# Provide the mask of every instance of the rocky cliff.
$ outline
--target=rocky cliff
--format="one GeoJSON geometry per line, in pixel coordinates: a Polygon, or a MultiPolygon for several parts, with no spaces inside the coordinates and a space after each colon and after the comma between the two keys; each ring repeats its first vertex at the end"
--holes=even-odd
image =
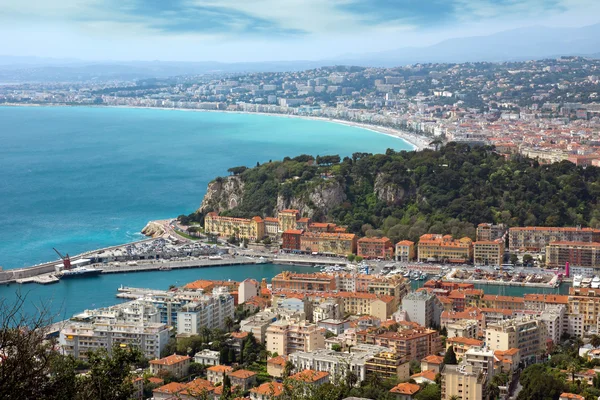
{"type": "Polygon", "coordinates": [[[200,207],[197,211],[203,213],[211,211],[219,213],[236,207],[242,203],[243,199],[245,184],[239,176],[230,176],[223,178],[219,178],[209,183],[207,190],[200,207]]]}
{"type": "Polygon", "coordinates": [[[164,227],[160,224],[156,222],[152,221],[151,221],[142,229],[141,233],[147,236],[155,238],[161,236],[166,233],[164,227]]]}
{"type": "Polygon", "coordinates": [[[301,197],[293,197],[286,199],[280,194],[277,199],[277,206],[274,212],[289,208],[294,209],[298,209],[303,216],[312,217],[317,209],[325,214],[343,203],[347,198],[343,187],[340,183],[333,181],[329,181],[316,186],[313,190],[301,197]]]}
{"type": "Polygon", "coordinates": [[[394,183],[389,182],[389,176],[380,172],[376,177],[374,185],[374,191],[378,199],[388,204],[398,204],[404,199],[407,194],[403,187],[394,183]]]}

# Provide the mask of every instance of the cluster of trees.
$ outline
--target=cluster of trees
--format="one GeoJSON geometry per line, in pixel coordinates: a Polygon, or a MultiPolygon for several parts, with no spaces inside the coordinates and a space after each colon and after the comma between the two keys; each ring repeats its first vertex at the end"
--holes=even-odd
{"type": "MultiPolygon", "coordinates": [[[[351,232],[372,236],[385,235],[394,241],[403,239],[416,240],[424,233],[433,232],[451,233],[455,237],[475,237],[476,225],[482,222],[504,223],[510,226],[538,225],[545,226],[583,226],[600,227],[600,168],[590,167],[584,169],[566,161],[549,165],[541,165],[536,161],[518,156],[508,160],[494,152],[491,146],[470,147],[464,144],[450,143],[437,151],[397,152],[390,149],[384,154],[355,153],[336,163],[333,156],[319,156],[322,165],[316,165],[312,156],[304,155],[268,163],[243,171],[239,175],[246,185],[241,204],[225,213],[233,216],[250,218],[255,215],[269,216],[275,213],[278,198],[299,200],[315,211],[314,220],[325,219],[348,227],[351,232]],[[326,214],[310,201],[308,194],[329,185],[341,185],[347,200],[326,214]]],[[[192,215],[189,220],[202,220],[202,215],[192,215]]]]}

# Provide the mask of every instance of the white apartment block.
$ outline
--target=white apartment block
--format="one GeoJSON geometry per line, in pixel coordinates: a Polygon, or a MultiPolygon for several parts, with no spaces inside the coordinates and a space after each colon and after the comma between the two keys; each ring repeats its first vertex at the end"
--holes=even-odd
{"type": "Polygon", "coordinates": [[[220,354],[218,351],[214,351],[206,349],[194,354],[194,362],[204,365],[211,366],[220,365],[220,354]]]}
{"type": "Polygon", "coordinates": [[[225,290],[215,290],[212,295],[207,295],[186,304],[177,313],[177,334],[187,334],[196,335],[200,333],[203,327],[211,329],[219,328],[220,329],[225,329],[225,320],[229,318],[233,319],[234,315],[234,298],[225,290]]]}
{"type": "Polygon", "coordinates": [[[298,371],[306,369],[328,372],[333,379],[343,379],[348,370],[352,371],[358,378],[359,382],[366,380],[366,363],[376,355],[390,350],[382,346],[363,344],[359,344],[351,348],[351,352],[338,352],[326,349],[321,349],[310,352],[296,352],[289,355],[289,359],[294,365],[298,371]]]}
{"type": "Polygon", "coordinates": [[[307,323],[306,321],[298,322],[280,320],[271,324],[266,331],[266,349],[272,353],[276,352],[280,355],[287,355],[299,351],[305,351],[309,352],[318,349],[323,349],[325,346],[325,329],[313,324],[307,323]]]}
{"type": "Polygon", "coordinates": [[[136,301],[112,307],[108,309],[92,310],[87,311],[74,317],[61,330],[59,336],[59,343],[64,354],[71,355],[76,358],[86,360],[88,351],[104,348],[110,353],[114,346],[124,346],[137,348],[149,359],[159,358],[162,350],[169,340],[169,329],[166,325],[155,321],[158,319],[157,310],[153,306],[136,301]]]}
{"type": "Polygon", "coordinates": [[[259,282],[253,279],[246,279],[239,284],[238,293],[238,304],[242,304],[251,298],[256,296],[257,297],[259,296],[260,286],[259,282]]]}
{"type": "MultiPolygon", "coordinates": [[[[436,299],[435,295],[427,293],[425,290],[420,292],[411,292],[402,298],[402,309],[406,314],[409,321],[418,323],[420,326],[431,327],[435,321],[434,310],[434,303],[436,299]]],[[[439,325],[439,314],[437,317],[437,322],[439,325]]]]}

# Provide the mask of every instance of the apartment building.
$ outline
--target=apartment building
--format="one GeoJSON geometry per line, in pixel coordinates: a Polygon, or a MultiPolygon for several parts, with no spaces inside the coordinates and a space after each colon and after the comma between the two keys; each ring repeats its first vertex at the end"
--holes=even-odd
{"type": "Polygon", "coordinates": [[[279,318],[279,315],[271,310],[265,310],[245,319],[240,322],[240,331],[247,334],[252,333],[255,339],[263,344],[266,340],[266,333],[267,329],[273,322],[279,318]]]}
{"type": "Polygon", "coordinates": [[[490,378],[492,378],[495,372],[495,355],[493,351],[485,347],[471,347],[464,355],[464,359],[466,363],[474,366],[479,368],[490,378]]]}
{"type": "Polygon", "coordinates": [[[475,347],[479,347],[483,346],[483,341],[478,339],[462,337],[447,338],[446,345],[448,349],[451,345],[452,346],[457,357],[457,358],[464,358],[466,353],[470,348],[475,347]]]}
{"type": "Polygon", "coordinates": [[[375,331],[360,331],[356,333],[358,343],[372,344],[387,347],[400,356],[409,359],[421,359],[430,354],[437,354],[441,349],[441,340],[437,331],[422,327],[414,327],[416,328],[402,329],[397,332],[388,332],[378,333],[375,331]]]}
{"type": "Polygon", "coordinates": [[[392,243],[389,238],[385,237],[381,238],[373,238],[365,237],[357,240],[357,255],[362,257],[366,259],[378,259],[389,260],[393,258],[394,248],[392,243]]]}
{"type": "Polygon", "coordinates": [[[475,320],[462,319],[453,323],[446,324],[447,334],[448,338],[460,337],[471,338],[475,338],[478,336],[479,326],[478,322],[475,320]]]}
{"type": "Polygon", "coordinates": [[[435,304],[438,301],[436,296],[425,291],[420,291],[418,292],[411,292],[402,298],[402,309],[406,314],[409,321],[415,322],[422,326],[431,327],[435,322],[438,326],[440,322],[439,318],[441,311],[435,313],[436,309],[440,310],[441,307],[436,307],[435,304]]]}
{"type": "Polygon", "coordinates": [[[484,394],[488,379],[487,375],[483,373],[482,369],[474,366],[464,363],[459,365],[445,365],[441,375],[442,380],[441,387],[441,400],[449,400],[455,396],[462,400],[479,400],[484,399],[484,394]]]}
{"type": "Polygon", "coordinates": [[[238,304],[243,304],[248,300],[254,297],[259,297],[260,293],[260,283],[253,279],[246,279],[240,283],[238,287],[238,304]]]}
{"type": "Polygon", "coordinates": [[[265,227],[264,220],[260,217],[256,216],[251,219],[236,218],[220,216],[214,212],[210,212],[205,217],[205,222],[204,224],[205,232],[223,237],[227,237],[234,236],[240,239],[246,239],[254,241],[258,239],[262,239],[265,235],[265,227]]]}
{"type": "Polygon", "coordinates": [[[352,352],[339,352],[327,349],[319,349],[312,352],[297,352],[289,355],[289,359],[295,366],[297,370],[308,369],[327,372],[332,376],[343,379],[348,371],[353,372],[358,378],[359,382],[365,380],[367,376],[367,362],[377,355],[390,350],[381,346],[361,344],[352,347],[352,352]]]}
{"type": "Polygon", "coordinates": [[[271,284],[272,290],[289,290],[305,292],[320,292],[336,290],[336,277],[332,275],[321,273],[308,274],[285,271],[272,278],[271,284]]]}
{"type": "Polygon", "coordinates": [[[282,237],[282,249],[289,252],[299,252],[301,249],[301,239],[303,232],[302,230],[293,229],[291,230],[287,230],[283,232],[282,237]]]}
{"type": "Polygon", "coordinates": [[[569,290],[567,314],[569,334],[577,336],[582,336],[588,332],[598,332],[600,312],[600,289],[586,288],[577,288],[571,287],[569,290]]]}
{"type": "Polygon", "coordinates": [[[414,242],[408,240],[404,240],[397,243],[395,247],[395,257],[396,261],[403,262],[409,262],[415,259],[416,255],[415,246],[414,242]]]}
{"type": "Polygon", "coordinates": [[[486,331],[486,345],[492,350],[507,350],[511,348],[518,348],[519,350],[521,359],[527,362],[535,362],[544,350],[545,352],[547,335],[545,325],[539,318],[533,317],[521,317],[488,324],[486,331]]]}
{"type": "Polygon", "coordinates": [[[343,233],[315,232],[306,232],[300,237],[301,245],[300,251],[311,254],[317,254],[337,256],[346,256],[349,254],[355,254],[357,246],[357,238],[355,234],[343,233]]]}
{"type": "Polygon", "coordinates": [[[138,348],[147,358],[152,359],[159,358],[161,352],[168,342],[170,329],[167,325],[158,322],[160,315],[154,306],[137,301],[103,309],[89,310],[75,316],[62,328],[59,334],[59,344],[64,354],[83,360],[87,360],[87,352],[103,348],[110,353],[114,346],[128,346],[138,348]]]}
{"type": "Polygon", "coordinates": [[[524,294],[524,310],[544,311],[548,307],[553,307],[559,305],[564,305],[565,307],[568,305],[569,295],[539,294],[524,294]]]}
{"type": "Polygon", "coordinates": [[[266,331],[266,349],[272,353],[277,353],[280,355],[287,355],[299,351],[309,352],[317,349],[321,349],[325,347],[325,329],[319,327],[315,324],[311,324],[306,322],[295,322],[280,320],[271,324],[266,331]]]}
{"type": "Polygon", "coordinates": [[[293,209],[285,209],[278,212],[277,217],[279,225],[279,231],[284,232],[288,230],[295,230],[297,225],[297,221],[300,216],[299,210],[293,209]]]}
{"type": "Polygon", "coordinates": [[[556,241],[546,245],[546,266],[553,268],[564,268],[567,262],[572,267],[588,270],[586,275],[590,276],[597,275],[600,270],[600,243],[592,242],[576,242],[556,241]]]}
{"type": "Polygon", "coordinates": [[[435,261],[445,261],[455,263],[460,263],[471,262],[473,255],[473,249],[472,240],[466,237],[458,240],[454,240],[451,235],[425,234],[420,237],[418,248],[418,262],[435,261]]]}
{"type": "Polygon", "coordinates": [[[502,238],[506,232],[506,226],[503,224],[496,224],[498,225],[487,223],[480,223],[477,228],[476,235],[477,241],[495,241],[502,238]]]}
{"type": "Polygon", "coordinates": [[[187,376],[191,359],[189,356],[185,356],[174,354],[163,358],[152,360],[149,362],[151,374],[159,376],[168,374],[178,379],[187,376]]]}
{"type": "Polygon", "coordinates": [[[279,222],[278,218],[272,217],[265,217],[264,219],[265,231],[265,235],[269,236],[270,238],[275,239],[279,236],[280,232],[279,231],[279,222]]]}
{"type": "Polygon", "coordinates": [[[399,381],[408,380],[410,376],[409,365],[409,360],[405,359],[393,352],[386,351],[377,354],[366,362],[366,374],[375,374],[382,379],[393,379],[399,381]]]}
{"type": "Polygon", "coordinates": [[[600,242],[600,230],[591,228],[571,227],[514,227],[509,229],[509,247],[510,251],[526,250],[527,251],[540,251],[544,250],[546,246],[553,242],[583,242],[587,243],[594,242],[600,242]]]}
{"type": "Polygon", "coordinates": [[[275,381],[270,382],[266,382],[250,390],[250,400],[273,400],[283,395],[284,389],[283,384],[275,381]]]}
{"type": "Polygon", "coordinates": [[[200,333],[202,328],[217,329],[225,329],[225,320],[229,318],[233,320],[234,314],[234,299],[227,291],[221,288],[215,290],[213,294],[209,296],[203,296],[182,306],[177,313],[177,334],[183,334],[196,335],[200,333]]]}
{"type": "Polygon", "coordinates": [[[285,370],[285,366],[288,360],[286,356],[277,356],[267,360],[267,373],[273,377],[278,378],[282,378],[285,370]]]}
{"type": "Polygon", "coordinates": [[[503,264],[504,252],[504,239],[499,239],[495,241],[477,241],[473,243],[474,265],[490,265],[499,266],[503,264]]]}
{"type": "Polygon", "coordinates": [[[524,297],[509,296],[493,295],[484,295],[481,299],[481,306],[483,307],[496,309],[515,310],[524,310],[524,297]]]}

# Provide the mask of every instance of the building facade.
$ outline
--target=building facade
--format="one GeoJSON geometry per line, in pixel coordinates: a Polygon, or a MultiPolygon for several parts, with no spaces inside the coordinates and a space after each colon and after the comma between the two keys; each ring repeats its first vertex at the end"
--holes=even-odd
{"type": "Polygon", "coordinates": [[[236,218],[220,216],[213,212],[206,214],[204,224],[205,232],[211,234],[223,237],[229,237],[234,236],[240,239],[247,239],[253,241],[261,239],[265,236],[265,227],[264,220],[258,216],[251,219],[236,218]]]}
{"type": "Polygon", "coordinates": [[[600,230],[590,228],[572,227],[514,227],[509,229],[509,247],[510,251],[526,250],[529,251],[539,251],[544,250],[546,246],[553,242],[583,242],[587,243],[594,242],[600,242],[600,230]]]}
{"type": "Polygon", "coordinates": [[[437,261],[446,261],[456,263],[463,263],[472,261],[473,251],[472,240],[466,237],[458,240],[454,240],[451,235],[426,234],[420,237],[418,248],[418,262],[437,261]]]}
{"type": "Polygon", "coordinates": [[[395,257],[396,261],[403,262],[409,262],[415,259],[416,254],[415,250],[415,246],[414,242],[408,240],[404,240],[397,243],[395,247],[395,257]]]}
{"type": "Polygon", "coordinates": [[[600,243],[592,242],[574,242],[556,241],[546,245],[546,266],[553,268],[564,268],[567,262],[573,267],[587,268],[592,270],[598,274],[600,267],[600,243]]]}
{"type": "Polygon", "coordinates": [[[355,234],[341,233],[317,232],[305,232],[300,239],[301,243],[300,250],[305,253],[338,256],[345,256],[356,253],[357,242],[357,238],[355,234]]]}
{"type": "Polygon", "coordinates": [[[387,237],[379,238],[371,238],[365,237],[357,240],[357,255],[362,257],[366,259],[383,259],[388,260],[393,258],[394,248],[391,241],[387,237]]]}
{"type": "Polygon", "coordinates": [[[504,252],[504,243],[503,239],[499,239],[494,241],[477,241],[473,243],[474,256],[474,265],[490,265],[499,266],[503,264],[504,252]]]}
{"type": "Polygon", "coordinates": [[[546,349],[546,328],[543,322],[539,318],[531,317],[521,317],[502,321],[487,325],[486,334],[486,345],[492,350],[507,350],[511,348],[519,348],[520,358],[526,362],[535,362],[538,358],[546,349]]]}
{"type": "Polygon", "coordinates": [[[281,320],[275,322],[268,327],[266,331],[266,349],[272,353],[276,353],[280,355],[287,355],[299,351],[309,352],[317,349],[321,349],[325,347],[325,329],[318,327],[317,325],[304,322],[292,322],[281,320]]]}
{"type": "Polygon", "coordinates": [[[487,223],[483,223],[478,225],[476,233],[477,241],[494,241],[502,238],[506,232],[506,226],[503,224],[496,224],[498,225],[487,223]]]}

